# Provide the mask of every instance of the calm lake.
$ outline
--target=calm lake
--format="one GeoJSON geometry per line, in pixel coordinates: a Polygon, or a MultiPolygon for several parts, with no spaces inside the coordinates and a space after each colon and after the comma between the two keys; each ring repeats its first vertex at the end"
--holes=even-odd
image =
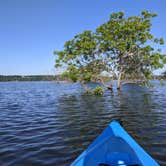
{"type": "Polygon", "coordinates": [[[160,86],[158,82],[154,81],[155,87],[151,89],[144,88],[134,85],[124,85],[119,93],[115,88],[112,94],[109,90],[102,96],[89,95],[85,94],[79,83],[71,84],[48,82],[1,82],[0,85],[0,165],[5,166],[49,166],[68,166],[94,139],[108,125],[111,120],[120,119],[123,123],[124,127],[148,153],[158,161],[160,165],[166,165],[166,86],[160,86]]]}

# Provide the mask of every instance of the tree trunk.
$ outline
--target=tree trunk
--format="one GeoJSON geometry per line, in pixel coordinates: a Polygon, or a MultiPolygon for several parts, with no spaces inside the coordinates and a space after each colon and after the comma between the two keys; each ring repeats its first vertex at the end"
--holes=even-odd
{"type": "Polygon", "coordinates": [[[117,89],[120,89],[121,83],[122,70],[122,69],[121,67],[119,74],[118,73],[118,78],[117,89]]]}
{"type": "Polygon", "coordinates": [[[85,91],[87,91],[89,88],[84,84],[86,83],[81,83],[81,84],[85,91]]]}
{"type": "Polygon", "coordinates": [[[115,74],[113,70],[112,74],[111,81],[112,88],[113,87],[114,81],[114,74],[115,74]]]}
{"type": "Polygon", "coordinates": [[[110,90],[112,90],[112,85],[109,85],[105,84],[102,78],[99,78],[99,79],[103,86],[110,90]]]}
{"type": "Polygon", "coordinates": [[[103,86],[107,88],[108,87],[107,83],[106,85],[102,78],[99,78],[99,79],[103,86]]]}

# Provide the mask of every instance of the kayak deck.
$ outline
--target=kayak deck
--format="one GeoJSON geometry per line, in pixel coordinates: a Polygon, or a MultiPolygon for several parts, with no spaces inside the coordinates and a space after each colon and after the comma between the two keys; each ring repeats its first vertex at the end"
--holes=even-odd
{"type": "Polygon", "coordinates": [[[117,121],[113,121],[96,139],[71,165],[72,166],[123,166],[159,166],[157,162],[153,159],[136,143],[120,125],[117,121]]]}
{"type": "Polygon", "coordinates": [[[138,163],[139,163],[139,161],[135,154],[135,153],[122,138],[118,137],[113,137],[104,142],[100,148],[98,148],[92,152],[87,155],[85,159],[84,163],[93,163],[94,165],[98,165],[104,163],[108,165],[126,164],[127,165],[134,165],[138,163]],[[100,162],[99,164],[98,158],[100,158],[100,162]],[[118,147],[118,152],[117,150],[118,147]]]}

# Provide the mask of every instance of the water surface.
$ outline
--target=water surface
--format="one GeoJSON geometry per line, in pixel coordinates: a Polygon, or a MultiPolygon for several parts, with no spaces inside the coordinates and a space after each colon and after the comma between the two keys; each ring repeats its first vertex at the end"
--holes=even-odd
{"type": "Polygon", "coordinates": [[[47,166],[60,165],[65,166],[69,165],[93,140],[109,123],[111,120],[120,119],[123,123],[125,129],[136,139],[138,143],[142,145],[147,152],[151,154],[161,165],[166,165],[166,86],[160,86],[158,82],[155,82],[155,87],[151,89],[142,88],[135,85],[129,85],[123,86],[120,92],[114,90],[114,94],[108,91],[102,96],[86,95],[81,87],[79,83],[71,84],[60,84],[52,82],[7,82],[5,83],[0,83],[0,165],[5,166],[27,166],[31,165],[40,166],[47,166]]]}

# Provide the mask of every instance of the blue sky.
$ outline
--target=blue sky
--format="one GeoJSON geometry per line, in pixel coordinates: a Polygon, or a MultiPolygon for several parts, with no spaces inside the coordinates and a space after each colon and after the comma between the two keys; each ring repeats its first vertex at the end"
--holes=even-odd
{"type": "MultiPolygon", "coordinates": [[[[95,30],[95,28],[107,20],[112,12],[123,11],[128,15],[136,15],[145,9],[154,12],[158,12],[158,17],[153,20],[153,25],[152,30],[153,34],[159,37],[163,37],[166,41],[166,1],[162,0],[153,1],[147,0],[0,0],[0,74],[8,75],[21,74],[19,75],[42,74],[49,74],[58,73],[58,71],[54,70],[54,64],[55,56],[53,55],[53,51],[62,49],[65,41],[71,39],[75,34],[80,33],[85,30],[95,30]]],[[[164,44],[163,48],[163,52],[166,53],[166,49],[164,44]]]]}

